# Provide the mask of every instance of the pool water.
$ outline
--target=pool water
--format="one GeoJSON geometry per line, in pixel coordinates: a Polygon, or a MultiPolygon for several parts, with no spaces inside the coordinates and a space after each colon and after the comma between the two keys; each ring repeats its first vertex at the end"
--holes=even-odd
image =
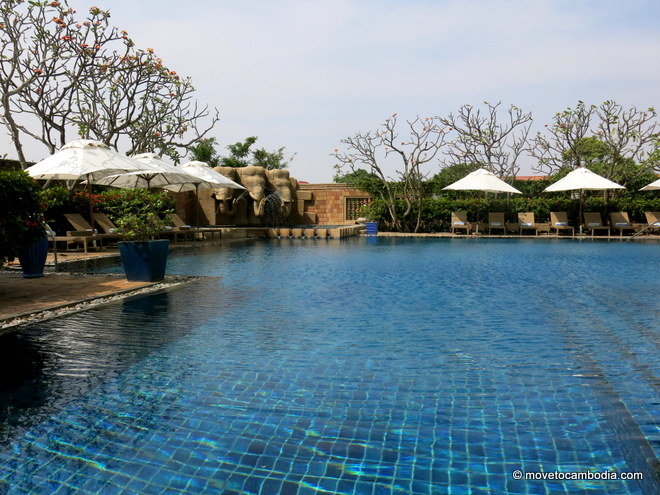
{"type": "Polygon", "coordinates": [[[130,300],[24,328],[0,338],[0,493],[157,493],[296,494],[569,493],[658,494],[658,456],[660,452],[658,377],[660,373],[659,333],[660,245],[561,240],[352,238],[344,240],[295,240],[256,241],[233,247],[202,247],[190,252],[172,251],[167,272],[214,277],[183,288],[130,300]],[[642,481],[597,480],[531,481],[513,479],[514,472],[641,472],[642,481]]]}

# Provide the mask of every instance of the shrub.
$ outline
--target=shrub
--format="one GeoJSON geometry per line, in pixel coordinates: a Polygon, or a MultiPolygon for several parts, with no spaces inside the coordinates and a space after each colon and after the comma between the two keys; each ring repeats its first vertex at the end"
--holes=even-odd
{"type": "MultiPolygon", "coordinates": [[[[551,211],[567,211],[570,224],[579,225],[579,202],[565,195],[548,195],[550,196],[518,197],[507,199],[464,198],[456,199],[452,197],[439,196],[425,200],[422,209],[422,232],[449,230],[452,211],[466,211],[470,221],[487,222],[488,212],[504,212],[506,220],[510,222],[517,222],[517,212],[533,212],[537,222],[547,222],[551,211]]],[[[652,197],[639,194],[629,194],[606,202],[601,197],[589,197],[584,200],[584,211],[600,212],[603,217],[603,221],[607,221],[611,211],[627,211],[630,215],[631,221],[644,221],[644,211],[660,211],[660,197],[652,197]]],[[[386,231],[392,229],[385,206],[380,200],[376,199],[362,209],[361,214],[380,224],[380,230],[386,231]]],[[[405,209],[404,201],[400,201],[398,205],[401,212],[405,209]]]]}
{"type": "MultiPolygon", "coordinates": [[[[174,200],[167,192],[163,191],[139,189],[109,189],[92,195],[93,206],[95,211],[105,213],[114,222],[121,218],[134,215],[141,216],[149,213],[153,213],[161,217],[174,211],[174,200]]],[[[43,196],[46,207],[46,218],[50,225],[59,232],[72,229],[64,219],[63,214],[77,212],[88,218],[89,206],[89,195],[87,191],[81,190],[71,192],[60,186],[55,186],[43,191],[43,196]]]]}
{"type": "Polygon", "coordinates": [[[159,216],[163,216],[174,211],[174,200],[167,192],[142,189],[112,189],[100,193],[95,200],[95,208],[99,211],[106,213],[110,219],[114,221],[120,218],[134,215],[143,216],[149,213],[153,213],[159,216]]]}
{"type": "Polygon", "coordinates": [[[156,214],[151,212],[139,215],[133,214],[115,219],[120,231],[119,233],[124,240],[131,241],[144,242],[158,238],[161,232],[164,228],[164,224],[156,214]]]}
{"type": "Polygon", "coordinates": [[[31,242],[45,237],[39,184],[22,171],[11,171],[9,172],[0,172],[0,261],[12,260],[31,242]]]}

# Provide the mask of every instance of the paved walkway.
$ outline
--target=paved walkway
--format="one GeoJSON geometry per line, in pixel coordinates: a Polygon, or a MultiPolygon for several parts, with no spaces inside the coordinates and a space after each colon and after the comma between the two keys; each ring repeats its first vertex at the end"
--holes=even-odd
{"type": "MultiPolygon", "coordinates": [[[[378,236],[383,237],[417,237],[446,238],[466,238],[477,239],[502,238],[549,239],[592,239],[631,240],[631,235],[621,237],[617,234],[611,235],[610,237],[606,236],[577,235],[573,236],[568,235],[546,234],[536,236],[534,235],[519,235],[515,234],[499,235],[488,235],[484,234],[474,235],[463,235],[453,234],[449,232],[427,233],[413,233],[391,232],[378,232],[378,236]]],[[[648,234],[642,236],[634,237],[633,241],[646,241],[651,240],[656,241],[660,241],[660,235],[652,235],[648,234]]]]}
{"type": "Polygon", "coordinates": [[[129,282],[123,277],[57,274],[48,274],[41,278],[29,279],[23,278],[21,273],[0,272],[0,321],[27,313],[46,310],[63,305],[75,303],[83,299],[112,295],[121,291],[140,288],[152,284],[148,282],[129,282]]]}

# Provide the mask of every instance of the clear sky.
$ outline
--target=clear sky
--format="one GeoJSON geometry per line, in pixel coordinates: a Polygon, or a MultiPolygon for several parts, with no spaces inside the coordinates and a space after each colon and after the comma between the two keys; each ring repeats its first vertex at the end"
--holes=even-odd
{"type": "MultiPolygon", "coordinates": [[[[297,155],[290,169],[296,178],[313,182],[332,180],[334,159],[329,155],[343,137],[374,128],[395,111],[402,118],[447,114],[465,103],[477,105],[484,100],[514,104],[534,114],[536,128],[541,129],[554,113],[577,102],[598,103],[611,98],[624,105],[657,106],[660,94],[660,1],[656,0],[436,0],[379,1],[373,0],[294,1],[158,0],[94,0],[99,7],[110,9],[114,25],[127,30],[140,48],[153,48],[170,68],[193,78],[200,100],[220,108],[222,119],[214,134],[224,154],[226,145],[256,134],[259,144],[271,150],[283,146],[297,155]]],[[[69,0],[80,12],[92,5],[90,0],[69,0]]],[[[43,152],[37,145],[28,158],[41,160],[43,152]]]]}

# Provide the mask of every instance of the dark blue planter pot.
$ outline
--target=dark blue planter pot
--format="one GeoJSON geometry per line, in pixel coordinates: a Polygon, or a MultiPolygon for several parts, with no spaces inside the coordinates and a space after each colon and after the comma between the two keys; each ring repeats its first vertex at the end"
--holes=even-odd
{"type": "Polygon", "coordinates": [[[44,269],[46,261],[48,249],[48,240],[45,238],[33,242],[27,246],[23,252],[18,255],[22,269],[24,278],[36,278],[44,276],[44,269]]]}
{"type": "Polygon", "coordinates": [[[378,234],[378,223],[376,222],[366,222],[366,235],[369,236],[377,236],[378,234]]]}
{"type": "Polygon", "coordinates": [[[150,282],[163,280],[165,273],[169,244],[170,240],[154,240],[156,241],[136,242],[120,242],[118,243],[126,277],[128,281],[146,281],[150,282]]]}

